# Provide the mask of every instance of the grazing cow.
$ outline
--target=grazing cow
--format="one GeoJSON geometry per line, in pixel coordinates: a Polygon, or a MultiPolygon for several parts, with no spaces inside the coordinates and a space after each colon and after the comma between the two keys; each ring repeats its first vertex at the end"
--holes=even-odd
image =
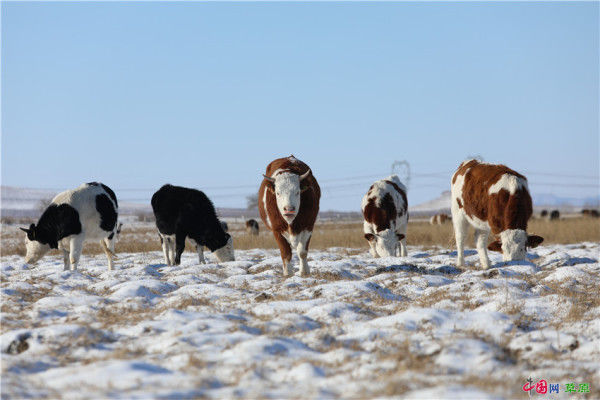
{"type": "Polygon", "coordinates": [[[363,227],[364,235],[370,246],[370,252],[373,257],[383,257],[396,256],[399,249],[400,256],[407,256],[406,241],[406,235],[408,219],[406,189],[397,176],[393,175],[375,182],[362,199],[361,208],[364,218],[363,227]]]}
{"type": "Polygon", "coordinates": [[[224,221],[220,221],[221,226],[223,230],[223,231],[227,233],[228,231],[228,224],[224,221]]]}
{"type": "Polygon", "coordinates": [[[600,214],[598,210],[594,209],[583,209],[580,213],[584,216],[595,218],[599,218],[600,216],[600,214]]]}
{"type": "Polygon", "coordinates": [[[102,247],[108,259],[108,269],[113,270],[114,247],[118,230],[117,220],[118,214],[118,203],[114,192],[106,185],[96,182],[90,182],[82,185],[75,189],[62,192],[55,196],[50,204],[42,214],[37,224],[31,224],[29,228],[20,228],[27,234],[25,263],[35,264],[40,259],[51,249],[62,249],[65,270],[76,270],[81,256],[84,241],[88,239],[99,240],[102,247]]]}
{"type": "Polygon", "coordinates": [[[291,265],[292,247],[296,248],[300,261],[300,271],[302,276],[307,276],[310,272],[307,260],[307,254],[314,224],[319,210],[320,188],[308,165],[292,156],[274,160],[267,166],[265,175],[260,187],[258,196],[259,202],[259,211],[262,221],[272,232],[278,244],[283,263],[283,276],[292,276],[292,271],[291,265]]]}
{"type": "Polygon", "coordinates": [[[464,266],[464,243],[468,225],[472,225],[475,229],[475,237],[481,265],[485,269],[489,268],[489,260],[486,249],[487,239],[490,231],[495,235],[499,235],[500,239],[488,244],[487,249],[495,251],[502,251],[504,261],[523,260],[526,255],[526,247],[535,247],[543,241],[543,237],[526,234],[527,223],[532,214],[532,202],[528,189],[527,178],[503,165],[499,165],[483,163],[476,160],[467,160],[461,164],[453,176],[451,183],[451,209],[457,248],[457,266],[464,266]]]}
{"type": "Polygon", "coordinates": [[[441,214],[436,214],[431,217],[430,220],[430,224],[433,225],[441,225],[447,223],[445,222],[451,219],[448,215],[440,213],[441,214]]]}
{"type": "Polygon", "coordinates": [[[549,220],[558,220],[560,217],[560,212],[557,210],[553,210],[549,215],[549,220]]]}
{"type": "Polygon", "coordinates": [[[185,240],[187,236],[196,246],[200,263],[204,263],[203,245],[212,251],[221,262],[234,260],[234,253],[232,239],[230,235],[224,231],[222,226],[216,215],[213,204],[204,193],[198,190],[166,184],[162,187],[152,196],[151,202],[165,258],[166,265],[180,265],[181,255],[185,247],[185,240]]]}
{"type": "Polygon", "coordinates": [[[540,217],[543,218],[547,217],[548,215],[548,210],[544,209],[543,209],[540,214],[540,217]]]}
{"type": "Polygon", "coordinates": [[[245,222],[246,229],[246,233],[250,235],[257,236],[259,235],[259,226],[257,221],[253,219],[250,219],[245,222]]]}

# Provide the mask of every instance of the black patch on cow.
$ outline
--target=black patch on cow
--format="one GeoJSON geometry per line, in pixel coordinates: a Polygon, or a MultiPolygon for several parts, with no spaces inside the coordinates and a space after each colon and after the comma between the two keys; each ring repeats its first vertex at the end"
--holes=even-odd
{"type": "Polygon", "coordinates": [[[113,204],[107,195],[103,194],[96,195],[96,209],[100,215],[101,222],[100,223],[100,228],[105,231],[110,232],[114,230],[117,220],[117,213],[113,204]]]}
{"type": "Polygon", "coordinates": [[[114,202],[115,205],[118,209],[118,203],[117,198],[113,190],[111,189],[107,186],[103,184],[100,184],[105,191],[107,192],[110,197],[114,202]]]}
{"type": "Polygon", "coordinates": [[[195,240],[199,245],[203,245],[214,251],[226,245],[231,235],[226,233],[217,217],[213,204],[204,193],[198,190],[167,184],[160,188],[152,197],[151,202],[158,230],[164,235],[176,235],[176,242],[180,242],[187,237],[195,240]]]}
{"type": "Polygon", "coordinates": [[[87,185],[94,186],[100,186],[107,192],[110,197],[114,202],[116,207],[118,208],[118,202],[115,194],[114,191],[104,184],[97,182],[93,181],[95,182],[88,182],[87,185]]]}
{"type": "Polygon", "coordinates": [[[64,238],[72,235],[81,234],[82,228],[78,211],[68,204],[51,204],[44,212],[40,218],[37,225],[31,224],[29,231],[27,235],[30,240],[35,240],[43,244],[47,244],[54,249],[58,248],[58,242],[64,238]]]}
{"type": "Polygon", "coordinates": [[[110,239],[111,241],[114,236],[114,232],[111,232],[109,236],[108,237],[109,241],[110,239]]]}

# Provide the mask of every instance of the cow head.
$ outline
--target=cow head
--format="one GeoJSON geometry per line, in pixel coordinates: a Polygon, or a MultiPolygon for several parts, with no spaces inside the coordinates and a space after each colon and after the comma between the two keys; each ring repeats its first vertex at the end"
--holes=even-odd
{"type": "Polygon", "coordinates": [[[526,248],[529,247],[533,248],[538,246],[543,241],[542,237],[534,235],[528,235],[525,230],[517,229],[508,229],[500,233],[500,240],[496,240],[488,245],[488,249],[494,251],[501,251],[503,254],[503,260],[507,261],[524,260],[526,256],[526,248]]]}
{"type": "Polygon", "coordinates": [[[300,197],[301,193],[310,188],[305,180],[311,173],[310,168],[306,173],[299,175],[287,172],[277,174],[275,178],[268,177],[264,174],[264,178],[267,182],[267,189],[275,194],[278,209],[282,216],[288,224],[292,223],[300,209],[300,197]]]}
{"type": "Polygon", "coordinates": [[[217,249],[213,252],[217,258],[220,262],[233,261],[235,260],[234,253],[233,243],[232,238],[229,234],[226,233],[227,240],[224,246],[217,249]]]}
{"type": "Polygon", "coordinates": [[[29,228],[19,228],[27,234],[25,240],[26,247],[26,251],[25,262],[29,264],[34,264],[38,261],[52,248],[58,248],[58,243],[42,243],[39,239],[38,231],[35,225],[31,224],[29,228]]]}
{"type": "Polygon", "coordinates": [[[398,246],[398,237],[395,232],[391,229],[386,229],[382,231],[375,233],[365,233],[364,237],[368,240],[370,247],[370,252],[373,257],[391,257],[396,255],[396,250],[398,246]]]}

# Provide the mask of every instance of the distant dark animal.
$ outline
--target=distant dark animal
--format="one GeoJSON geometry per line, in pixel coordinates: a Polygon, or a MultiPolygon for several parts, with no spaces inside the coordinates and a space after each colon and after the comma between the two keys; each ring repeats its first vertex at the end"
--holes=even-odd
{"type": "Polygon", "coordinates": [[[362,200],[361,207],[364,219],[363,226],[364,236],[369,244],[372,257],[407,256],[406,237],[408,220],[406,188],[400,181],[397,175],[392,175],[387,178],[377,181],[372,184],[362,200]]]}
{"type": "Polygon", "coordinates": [[[549,219],[552,220],[558,220],[560,217],[560,212],[557,210],[553,210],[549,215],[549,219]]]}
{"type": "Polygon", "coordinates": [[[545,209],[541,211],[540,216],[540,217],[544,218],[548,216],[548,210],[545,209]]]}
{"type": "Polygon", "coordinates": [[[446,223],[446,222],[451,220],[450,216],[446,214],[440,213],[441,214],[436,214],[431,217],[430,220],[430,224],[433,225],[441,225],[446,223]]]}
{"type": "Polygon", "coordinates": [[[292,276],[291,261],[292,247],[296,248],[300,261],[300,271],[302,276],[306,276],[310,273],[307,256],[310,240],[319,209],[320,194],[320,188],[308,165],[292,156],[273,160],[266,168],[266,173],[259,189],[259,211],[262,221],[272,232],[278,244],[283,264],[283,276],[292,276]]]}
{"type": "Polygon", "coordinates": [[[33,264],[40,260],[50,249],[60,249],[63,253],[64,269],[76,270],[81,256],[84,241],[88,239],[99,240],[108,260],[108,269],[112,271],[116,235],[119,229],[117,224],[118,206],[116,195],[108,186],[97,182],[91,182],[61,193],[54,197],[51,203],[42,214],[37,224],[31,224],[29,228],[20,228],[27,233],[26,244],[27,250],[24,262],[33,264]]]}
{"type": "Polygon", "coordinates": [[[581,212],[582,215],[587,217],[598,218],[600,217],[600,214],[598,210],[594,209],[583,209],[581,212]]]}
{"type": "Polygon", "coordinates": [[[257,221],[253,219],[250,219],[245,222],[245,225],[246,233],[250,235],[257,236],[259,235],[259,226],[257,221]]]}
{"type": "Polygon", "coordinates": [[[224,221],[220,221],[221,226],[223,230],[223,231],[227,233],[228,231],[228,224],[224,221]]]}
{"type": "Polygon", "coordinates": [[[151,202],[164,253],[166,265],[179,265],[181,261],[181,255],[185,247],[186,236],[195,244],[199,257],[199,262],[204,264],[203,245],[211,250],[221,262],[234,260],[234,255],[232,239],[230,235],[224,231],[217,217],[212,203],[202,191],[166,184],[157,191],[152,197],[151,202]]]}
{"type": "Polygon", "coordinates": [[[532,202],[528,189],[527,179],[517,172],[503,165],[483,163],[473,159],[464,161],[453,175],[451,182],[451,209],[457,248],[457,265],[464,266],[464,243],[469,224],[475,228],[475,237],[481,265],[485,270],[490,266],[486,248],[489,231],[500,237],[489,244],[487,249],[494,251],[502,251],[504,261],[521,260],[525,259],[527,247],[536,247],[543,241],[543,237],[527,234],[527,223],[532,214],[532,202]]]}

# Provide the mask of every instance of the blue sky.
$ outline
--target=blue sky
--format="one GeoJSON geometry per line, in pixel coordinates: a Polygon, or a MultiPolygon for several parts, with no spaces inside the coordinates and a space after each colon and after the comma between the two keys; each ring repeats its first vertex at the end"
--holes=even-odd
{"type": "Polygon", "coordinates": [[[145,201],[165,182],[201,188],[221,207],[244,207],[246,195],[256,192],[266,165],[272,160],[292,153],[310,165],[323,190],[321,209],[359,210],[361,197],[374,179],[388,175],[393,160],[408,160],[412,173],[408,203],[423,203],[449,188],[449,177],[463,158],[476,154],[491,162],[501,162],[529,176],[531,192],[580,197],[598,194],[599,156],[599,77],[598,3],[301,3],[20,3],[2,2],[2,121],[1,176],[3,185],[65,189],[96,179],[112,186],[122,200],[145,201]]]}

